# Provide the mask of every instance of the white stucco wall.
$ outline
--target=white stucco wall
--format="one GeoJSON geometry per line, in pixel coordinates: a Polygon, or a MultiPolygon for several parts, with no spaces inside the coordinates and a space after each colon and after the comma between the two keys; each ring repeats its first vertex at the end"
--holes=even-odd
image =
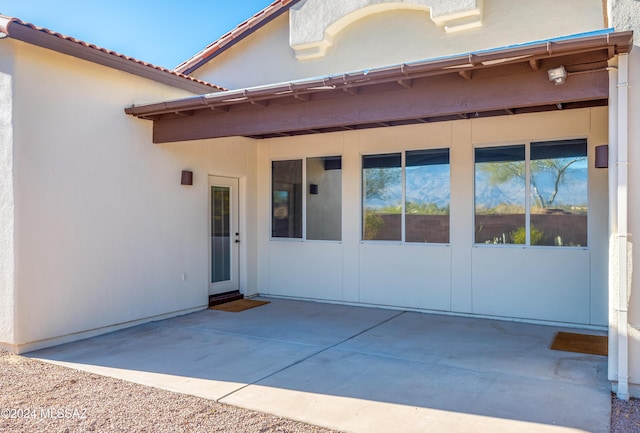
{"type": "MultiPolygon", "coordinates": [[[[240,178],[253,170],[252,141],[244,139],[189,144],[155,145],[151,142],[152,123],[125,115],[124,107],[131,104],[182,97],[189,93],[128,74],[15,41],[4,41],[15,46],[16,62],[14,72],[14,150],[16,210],[16,316],[14,350],[24,351],[54,344],[160,316],[176,314],[206,306],[209,270],[208,172],[220,171],[240,178]],[[180,174],[183,169],[194,169],[194,187],[180,186],[180,174]]],[[[244,285],[255,287],[255,280],[245,279],[244,285]]]]}
{"type": "Polygon", "coordinates": [[[14,202],[13,161],[13,106],[12,102],[13,90],[13,69],[14,65],[13,46],[0,41],[0,347],[9,344],[13,344],[14,336],[14,254],[15,250],[14,239],[14,202]]]}
{"type": "Polygon", "coordinates": [[[607,232],[601,229],[607,225],[607,171],[594,168],[594,147],[608,141],[607,107],[478,119],[265,140],[260,151],[259,211],[260,215],[260,291],[270,295],[471,314],[604,327],[607,323],[607,232]],[[560,139],[587,138],[589,147],[589,248],[519,247],[474,245],[474,146],[523,143],[527,141],[560,139]],[[450,243],[441,245],[361,241],[361,155],[445,147],[451,148],[451,220],[450,243]],[[269,239],[270,203],[270,169],[272,160],[342,155],[342,242],[322,242],[269,239]]]}
{"type": "MultiPolygon", "coordinates": [[[[187,188],[193,190],[193,208],[184,212],[194,212],[207,226],[198,233],[198,243],[204,235],[208,243],[210,234],[208,175],[236,178],[239,180],[239,196],[240,270],[240,291],[246,295],[254,295],[258,293],[259,285],[257,274],[258,253],[257,248],[257,211],[258,177],[256,172],[259,141],[242,137],[230,137],[212,140],[203,140],[154,145],[161,149],[181,164],[182,169],[192,170],[194,174],[194,186],[187,188]]],[[[208,245],[205,252],[198,250],[197,254],[204,257],[208,266],[210,262],[208,245]]],[[[207,267],[204,283],[208,291],[209,268],[207,267]]]]}
{"type": "Polygon", "coordinates": [[[480,27],[482,22],[483,2],[479,0],[350,0],[335,2],[320,0],[307,0],[293,6],[290,11],[290,45],[295,51],[296,59],[307,59],[323,57],[328,49],[332,46],[335,36],[350,25],[368,15],[400,9],[416,10],[428,13],[430,19],[444,31],[448,32],[465,30],[471,28],[480,27]]]}
{"type": "Polygon", "coordinates": [[[602,2],[598,0],[538,0],[534,2],[522,0],[484,0],[482,27],[453,33],[446,33],[429,18],[429,11],[398,9],[365,16],[346,27],[333,38],[333,44],[322,58],[298,61],[290,45],[289,14],[285,14],[248,37],[195,71],[193,75],[232,89],[332,74],[449,55],[601,29],[604,25],[602,2]]]}
{"type": "MultiPolygon", "coordinates": [[[[631,235],[631,243],[635,244],[634,234],[640,232],[640,202],[636,198],[640,196],[640,152],[638,148],[640,141],[640,2],[636,0],[609,0],[611,25],[618,31],[633,30],[635,40],[633,49],[629,56],[628,123],[629,165],[629,189],[628,193],[629,201],[629,231],[631,235]]],[[[640,398],[640,258],[637,244],[633,247],[632,268],[632,278],[629,311],[629,357],[631,394],[640,398]]]]}

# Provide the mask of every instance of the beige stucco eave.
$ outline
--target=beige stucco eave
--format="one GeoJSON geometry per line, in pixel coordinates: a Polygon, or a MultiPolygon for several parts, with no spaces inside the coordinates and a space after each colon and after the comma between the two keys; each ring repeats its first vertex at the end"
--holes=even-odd
{"type": "Polygon", "coordinates": [[[607,61],[614,56],[632,50],[633,32],[602,32],[480,52],[359,71],[355,72],[211,94],[125,108],[127,114],[154,121],[154,142],[165,142],[238,135],[258,137],[315,133],[333,130],[386,126],[486,115],[513,114],[519,110],[542,111],[548,105],[561,103],[563,108],[606,104],[608,89],[607,61]],[[564,85],[555,86],[547,79],[547,68],[564,65],[570,76],[564,85]]]}

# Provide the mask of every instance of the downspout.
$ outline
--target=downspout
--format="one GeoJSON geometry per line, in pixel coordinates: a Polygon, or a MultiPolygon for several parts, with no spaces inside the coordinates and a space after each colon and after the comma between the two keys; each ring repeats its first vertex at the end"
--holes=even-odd
{"type": "Polygon", "coordinates": [[[617,173],[617,229],[616,234],[618,249],[618,278],[617,317],[618,363],[618,384],[617,397],[624,400],[629,400],[628,333],[628,307],[629,269],[628,198],[628,54],[619,54],[618,59],[617,84],[617,157],[616,163],[617,173]]]}
{"type": "Polygon", "coordinates": [[[618,298],[618,277],[617,256],[618,252],[616,235],[618,231],[617,226],[618,221],[617,214],[618,209],[617,194],[617,185],[618,179],[617,172],[618,150],[617,152],[618,134],[618,75],[617,58],[613,58],[609,62],[608,70],[609,74],[608,128],[609,155],[608,172],[608,245],[608,290],[609,310],[608,367],[608,380],[616,384],[618,377],[618,316],[617,312],[618,298]]]}

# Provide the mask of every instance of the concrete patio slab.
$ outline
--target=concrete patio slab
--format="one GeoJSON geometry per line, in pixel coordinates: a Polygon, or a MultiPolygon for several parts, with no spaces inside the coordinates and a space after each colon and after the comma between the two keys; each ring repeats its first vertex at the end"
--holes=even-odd
{"type": "Polygon", "coordinates": [[[327,427],[349,431],[383,432],[466,431],[486,432],[507,431],[550,432],[571,431],[608,432],[609,394],[605,387],[598,388],[562,381],[557,381],[476,369],[467,369],[364,354],[333,349],[329,349],[294,366],[226,397],[222,402],[291,417],[327,427]],[[464,430],[451,429],[464,418],[464,430]],[[407,408],[412,408],[410,422],[405,419],[407,408]]]}
{"type": "Polygon", "coordinates": [[[323,349],[321,346],[304,345],[244,336],[202,331],[196,328],[186,328],[178,326],[166,326],[170,323],[152,323],[102,336],[36,352],[34,356],[76,368],[123,379],[216,400],[242,387],[299,361],[323,349]]]}
{"type": "Polygon", "coordinates": [[[595,333],[605,335],[607,333],[546,326],[538,326],[522,323],[459,317],[453,319],[449,316],[424,314],[407,312],[367,333],[355,337],[336,347],[341,350],[415,361],[477,371],[493,372],[541,380],[564,381],[598,387],[604,384],[608,387],[606,363],[603,357],[549,350],[550,343],[558,331],[595,333]]]}
{"type": "Polygon", "coordinates": [[[436,431],[459,432],[582,432],[605,433],[609,431],[610,403],[609,384],[606,379],[606,357],[553,351],[548,347],[559,328],[528,324],[276,299],[269,299],[271,304],[237,313],[208,310],[140,326],[89,339],[31,353],[32,357],[92,372],[185,393],[349,432],[413,432],[436,431]]]}
{"type": "Polygon", "coordinates": [[[212,320],[206,315],[191,314],[172,319],[167,325],[201,329],[203,331],[214,331],[291,342],[329,347],[343,341],[399,314],[398,311],[331,304],[322,304],[280,299],[263,299],[272,302],[262,307],[246,310],[240,313],[230,313],[210,310],[209,313],[225,320],[212,320]]]}

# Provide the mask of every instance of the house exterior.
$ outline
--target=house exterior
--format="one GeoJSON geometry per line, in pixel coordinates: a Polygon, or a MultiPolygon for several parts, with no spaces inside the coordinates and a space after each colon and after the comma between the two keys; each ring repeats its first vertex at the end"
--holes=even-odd
{"type": "Polygon", "coordinates": [[[4,16],[0,22],[0,84],[1,90],[0,182],[0,346],[18,353],[206,308],[209,295],[238,289],[247,296],[259,295],[535,322],[609,331],[609,378],[621,398],[640,395],[640,309],[631,234],[640,220],[640,206],[631,199],[640,180],[632,166],[638,156],[632,144],[640,139],[639,51],[634,49],[633,31],[640,29],[640,5],[637,1],[545,0],[515,4],[512,0],[290,1],[277,1],[176,68],[167,71],[4,16]]]}

